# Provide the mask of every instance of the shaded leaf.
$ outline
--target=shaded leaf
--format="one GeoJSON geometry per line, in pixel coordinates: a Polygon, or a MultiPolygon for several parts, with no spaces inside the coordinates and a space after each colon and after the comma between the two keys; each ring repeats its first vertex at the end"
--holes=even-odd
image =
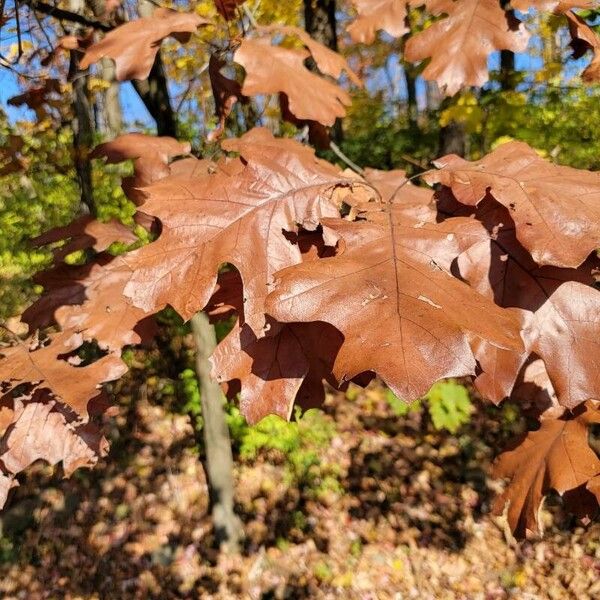
{"type": "Polygon", "coordinates": [[[126,369],[120,358],[112,355],[105,356],[87,366],[76,367],[65,359],[59,358],[69,350],[68,339],[73,333],[65,332],[52,337],[47,345],[33,348],[24,342],[8,348],[0,348],[0,385],[3,393],[13,390],[24,383],[37,384],[41,388],[49,390],[66,405],[83,417],[87,417],[87,406],[90,399],[99,393],[98,386],[103,382],[119,378],[126,369]]]}
{"type": "Polygon", "coordinates": [[[600,461],[588,443],[588,426],[593,423],[600,423],[600,412],[589,403],[576,412],[559,418],[543,419],[539,430],[528,432],[513,448],[502,453],[494,463],[493,476],[500,478],[509,478],[510,481],[504,493],[497,498],[494,504],[494,512],[501,515],[508,504],[508,521],[515,534],[522,537],[529,533],[536,533],[540,531],[538,512],[544,496],[552,489],[562,494],[586,484],[600,472],[600,461]]]}
{"type": "Polygon", "coordinates": [[[16,484],[15,476],[39,459],[53,465],[62,462],[65,476],[70,476],[77,468],[94,466],[100,458],[107,454],[108,443],[95,425],[79,423],[66,407],[49,396],[44,389],[34,393],[31,398],[22,397],[14,400],[12,420],[0,438],[0,509],[4,505],[9,488],[16,484]]]}
{"type": "Polygon", "coordinates": [[[214,3],[219,14],[225,19],[229,21],[235,18],[237,13],[237,7],[244,3],[246,0],[214,0],[214,3]]]}
{"type": "Polygon", "coordinates": [[[366,221],[355,223],[332,219],[323,219],[323,224],[342,240],[340,253],[334,257],[285,269],[277,274],[276,287],[267,300],[267,313],[282,322],[323,320],[333,325],[344,335],[344,343],[335,362],[334,373],[339,380],[346,381],[364,371],[375,371],[398,396],[408,400],[416,399],[426,393],[434,382],[443,378],[474,374],[475,362],[469,343],[470,336],[480,337],[502,347],[519,348],[518,322],[511,313],[497,307],[441,267],[459,253],[459,243],[445,226],[418,222],[403,213],[399,196],[386,210],[366,212],[366,221]],[[385,331],[372,327],[372,322],[386,322],[385,331]]]}
{"type": "Polygon", "coordinates": [[[530,253],[538,265],[553,265],[565,267],[578,267],[600,244],[600,173],[591,172],[553,164],[544,160],[527,144],[520,142],[510,142],[500,146],[479,161],[470,162],[452,154],[434,162],[440,170],[428,172],[424,177],[428,183],[438,182],[449,187],[459,201],[467,205],[476,206],[490,193],[498,202],[508,208],[515,225],[517,238],[530,253]]]}
{"type": "Polygon", "coordinates": [[[600,80],[600,38],[596,32],[580,17],[571,11],[568,11],[563,14],[567,20],[571,37],[570,45],[573,50],[572,58],[576,59],[581,58],[588,50],[593,50],[593,57],[591,62],[582,73],[582,79],[587,82],[592,82],[600,80]]]}
{"type": "Polygon", "coordinates": [[[236,140],[228,140],[222,145],[228,150],[239,152],[243,158],[221,162],[217,171],[204,177],[195,178],[171,176],[145,189],[148,198],[144,206],[145,211],[158,217],[163,225],[159,239],[145,247],[126,255],[126,262],[132,272],[124,293],[133,300],[134,305],[149,313],[171,304],[186,320],[206,305],[215,287],[219,265],[231,262],[243,277],[245,298],[244,319],[258,335],[264,324],[264,302],[273,273],[283,267],[300,262],[300,250],[286,240],[283,231],[296,232],[299,225],[310,230],[316,229],[322,217],[338,215],[343,202],[350,205],[374,197],[374,192],[362,182],[346,176],[330,164],[316,158],[312,150],[291,140],[277,139],[263,129],[255,129],[236,140]]]}

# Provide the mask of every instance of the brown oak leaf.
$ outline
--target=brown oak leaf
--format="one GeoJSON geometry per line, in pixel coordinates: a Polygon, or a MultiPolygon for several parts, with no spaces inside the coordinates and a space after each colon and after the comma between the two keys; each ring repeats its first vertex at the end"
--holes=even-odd
{"type": "Polygon", "coordinates": [[[158,240],[123,257],[132,272],[124,293],[133,300],[134,305],[149,313],[158,311],[170,303],[186,320],[205,306],[213,293],[220,264],[231,263],[240,271],[244,282],[245,302],[244,310],[245,320],[258,336],[264,324],[263,302],[275,271],[300,261],[300,250],[285,239],[284,232],[296,232],[299,226],[312,230],[317,228],[323,216],[339,215],[340,206],[375,198],[375,192],[363,182],[346,176],[335,167],[315,157],[314,151],[292,140],[274,138],[266,129],[255,129],[238,139],[227,140],[223,145],[226,150],[239,152],[242,158],[220,162],[216,171],[203,177],[172,176],[157,182],[144,190],[147,195],[144,210],[160,219],[163,229],[158,240]]]}
{"type": "Polygon", "coordinates": [[[295,400],[306,408],[319,405],[324,397],[323,378],[333,383],[331,372],[333,361],[342,342],[341,334],[325,323],[308,323],[284,325],[273,323],[272,327],[276,327],[276,334],[257,339],[249,327],[237,325],[219,345],[213,355],[213,375],[220,383],[238,379],[241,383],[240,410],[250,423],[256,423],[269,414],[276,414],[287,420],[291,415],[295,400]]]}
{"type": "MultiPolygon", "coordinates": [[[[343,340],[339,332],[326,323],[281,324],[270,320],[267,336],[258,339],[247,325],[242,325],[238,322],[212,355],[213,375],[220,382],[239,381],[241,386],[240,401],[240,410],[249,422],[256,423],[269,414],[275,414],[289,420],[295,403],[306,409],[322,405],[324,398],[323,380],[327,380],[330,385],[336,386],[332,373],[333,362],[343,340]]],[[[211,317],[228,317],[234,310],[243,320],[242,293],[241,280],[237,272],[231,271],[220,275],[218,288],[211,299],[210,312],[211,317]]],[[[304,262],[318,259],[334,250],[323,245],[322,237],[316,232],[303,232],[293,241],[299,246],[304,262]]]]}
{"type": "Polygon", "coordinates": [[[491,299],[500,306],[520,309],[526,350],[521,353],[513,353],[505,350],[482,347],[477,353],[485,363],[484,372],[476,381],[476,385],[484,397],[498,402],[510,394],[520,370],[532,351],[544,361],[550,380],[560,402],[563,406],[571,408],[591,398],[600,398],[600,342],[600,321],[596,316],[600,311],[600,292],[594,288],[593,269],[598,267],[598,260],[592,257],[577,269],[538,265],[515,237],[515,227],[508,210],[488,196],[477,208],[476,217],[482,222],[481,237],[459,256],[457,263],[461,276],[480,293],[491,299]]]}
{"type": "Polygon", "coordinates": [[[441,183],[449,187],[458,200],[467,205],[476,206],[490,193],[494,199],[509,209],[511,217],[515,224],[517,237],[539,265],[552,265],[564,267],[576,267],[583,263],[592,251],[600,246],[600,173],[591,172],[553,164],[543,159],[524,142],[510,142],[500,146],[481,160],[470,162],[455,155],[449,155],[434,162],[439,170],[427,172],[424,179],[429,183],[441,183]]]}
{"type": "Polygon", "coordinates": [[[507,489],[495,500],[493,509],[496,514],[502,514],[508,504],[508,521],[511,528],[519,538],[541,530],[538,513],[545,495],[552,489],[562,495],[587,483],[600,473],[600,461],[588,442],[588,428],[590,424],[600,423],[600,412],[590,403],[580,407],[573,413],[557,418],[542,419],[539,430],[529,432],[513,444],[512,448],[504,452],[496,459],[493,469],[493,477],[510,479],[507,489]]]}
{"type": "Polygon", "coordinates": [[[186,43],[190,37],[199,27],[209,25],[209,21],[193,13],[179,12],[164,8],[157,8],[151,16],[128,22],[107,33],[102,40],[98,41],[87,49],[80,63],[80,68],[85,69],[105,57],[114,59],[116,68],[116,80],[121,81],[133,79],[143,80],[148,77],[162,41],[169,36],[175,37],[180,43],[186,43]]]}
{"type": "Polygon", "coordinates": [[[263,27],[258,30],[260,37],[253,39],[244,38],[234,56],[234,60],[245,68],[246,75],[242,88],[242,93],[247,96],[281,93],[287,96],[289,110],[297,119],[316,121],[324,125],[332,126],[337,118],[345,116],[347,107],[351,102],[349,94],[340,87],[306,68],[303,61],[312,56],[321,72],[337,79],[344,70],[353,82],[359,83],[358,79],[341,56],[317,42],[300,29],[292,27],[263,27]],[[288,48],[272,45],[271,38],[277,33],[298,38],[306,46],[307,50],[288,48]]]}
{"type": "Polygon", "coordinates": [[[589,50],[593,50],[593,57],[591,62],[582,73],[582,79],[587,82],[591,82],[600,80],[600,37],[582,18],[571,11],[568,11],[563,14],[567,20],[571,37],[570,45],[573,50],[572,58],[577,59],[581,57],[589,50]]]}
{"type": "Polygon", "coordinates": [[[69,477],[77,468],[94,466],[100,458],[107,454],[108,443],[97,427],[90,423],[84,424],[78,421],[68,409],[49,395],[46,390],[38,390],[29,397],[20,397],[12,401],[12,419],[0,437],[0,509],[3,506],[9,489],[16,484],[15,476],[39,459],[54,465],[62,461],[65,476],[69,477]]]}
{"type": "Polygon", "coordinates": [[[169,164],[172,159],[178,156],[188,154],[191,150],[191,145],[187,142],[181,142],[173,138],[166,136],[159,137],[140,133],[128,133],[96,146],[90,154],[90,158],[105,158],[108,164],[114,164],[129,160],[133,160],[134,176],[130,183],[138,188],[149,184],[170,174],[169,164]]]}
{"type": "Polygon", "coordinates": [[[344,336],[344,343],[335,361],[334,374],[341,381],[346,381],[363,372],[375,371],[398,396],[408,400],[420,397],[439,379],[474,374],[476,365],[469,343],[472,336],[480,337],[502,347],[517,349],[521,347],[517,320],[512,313],[498,307],[442,268],[459,254],[460,242],[446,224],[433,224],[417,221],[403,213],[401,199],[397,195],[395,201],[383,211],[365,213],[366,220],[357,223],[325,218],[322,223],[340,238],[341,249],[338,255],[312,263],[297,265],[277,273],[275,289],[266,300],[267,313],[280,322],[298,322],[325,321],[336,327],[344,336]],[[372,322],[386,322],[385,329],[373,328],[372,322]]]}
{"type": "Polygon", "coordinates": [[[33,239],[31,243],[38,247],[68,239],[62,246],[53,250],[55,260],[59,261],[72,252],[92,248],[97,252],[101,252],[107,249],[113,242],[121,242],[127,244],[131,244],[138,241],[138,237],[127,227],[114,219],[106,222],[99,221],[88,215],[83,215],[65,226],[54,228],[33,239]]]}
{"type": "MultiPolygon", "coordinates": [[[[407,8],[408,0],[351,0],[357,12],[357,17],[346,29],[355,43],[371,44],[375,40],[376,32],[382,30],[394,37],[401,37],[410,31],[406,25],[407,8]]],[[[410,4],[417,5],[423,2],[414,1],[410,4]]]]}
{"type": "Polygon", "coordinates": [[[218,12],[222,17],[228,21],[234,19],[237,13],[237,7],[244,3],[246,0],[214,0],[215,6],[218,12]]]}
{"type": "Polygon", "coordinates": [[[6,348],[0,348],[0,389],[4,394],[25,383],[36,385],[41,389],[47,389],[67,406],[83,417],[87,417],[87,407],[90,400],[99,393],[99,384],[119,378],[127,369],[119,357],[109,354],[86,366],[78,367],[59,357],[69,351],[69,339],[74,334],[68,331],[52,336],[49,344],[32,348],[25,342],[6,348]]]}
{"type": "Polygon", "coordinates": [[[435,80],[443,91],[450,96],[466,86],[480,86],[487,82],[489,74],[487,65],[489,53],[503,49],[519,52],[526,50],[529,35],[511,11],[505,11],[497,0],[429,0],[426,5],[428,10],[433,16],[448,15],[436,21],[423,31],[411,36],[405,47],[405,57],[408,61],[415,62],[431,59],[423,71],[423,77],[428,80],[435,80]]]}
{"type": "Polygon", "coordinates": [[[226,64],[214,55],[210,56],[208,69],[215,105],[215,111],[219,120],[217,128],[211,132],[208,137],[209,141],[213,141],[218,139],[223,135],[226,121],[237,101],[247,102],[247,98],[242,93],[241,86],[238,82],[223,75],[220,70],[226,64]]]}

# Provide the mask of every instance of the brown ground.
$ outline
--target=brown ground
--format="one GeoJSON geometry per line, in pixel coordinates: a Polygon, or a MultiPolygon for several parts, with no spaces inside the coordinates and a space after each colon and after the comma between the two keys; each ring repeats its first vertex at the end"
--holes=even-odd
{"type": "Polygon", "coordinates": [[[337,432],[321,459],[340,484],[318,490],[289,484],[281,455],[273,450],[253,460],[237,461],[238,509],[248,534],[243,556],[221,557],[214,551],[205,480],[189,419],[152,398],[132,408],[127,387],[132,381],[122,383],[118,396],[123,414],[111,422],[112,454],[93,472],[78,472],[71,480],[61,480],[40,464],[17,491],[3,519],[4,537],[0,539],[0,597],[8,599],[252,598],[445,599],[600,599],[600,522],[583,528],[564,516],[557,501],[551,502],[543,517],[548,529],[543,540],[510,545],[505,538],[502,521],[489,516],[489,503],[499,484],[485,477],[493,448],[503,443],[519,425],[503,426],[497,412],[481,414],[455,436],[436,432],[422,414],[394,417],[377,384],[351,400],[340,394],[328,398],[325,418],[335,422],[337,432]]]}

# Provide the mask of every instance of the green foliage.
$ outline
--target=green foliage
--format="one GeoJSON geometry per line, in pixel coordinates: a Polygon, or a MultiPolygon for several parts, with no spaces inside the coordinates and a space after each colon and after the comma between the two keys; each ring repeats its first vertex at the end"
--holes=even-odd
{"type": "MultiPolygon", "coordinates": [[[[411,174],[415,164],[405,159],[421,161],[425,165],[435,157],[438,143],[439,125],[436,119],[425,119],[418,126],[414,123],[410,123],[405,113],[391,113],[381,93],[369,96],[366,91],[353,95],[353,102],[344,121],[344,140],[341,144],[342,149],[347,156],[359,165],[381,169],[404,168],[411,174]]],[[[330,159],[335,160],[334,155],[327,155],[330,159]]]]}
{"type": "Polygon", "coordinates": [[[462,385],[452,380],[449,380],[435,383],[426,396],[429,412],[435,428],[439,430],[445,429],[454,434],[463,425],[469,422],[473,409],[467,389],[462,385]]]}
{"type": "Polygon", "coordinates": [[[199,383],[194,369],[187,368],[179,374],[179,380],[184,401],[183,411],[189,414],[193,421],[194,428],[198,431],[201,431],[203,427],[203,422],[201,406],[199,383]]]}
{"type": "Polygon", "coordinates": [[[408,403],[396,396],[390,389],[386,389],[385,394],[385,398],[395,416],[405,416],[411,412],[418,412],[422,409],[421,401],[417,400],[411,403],[408,403]]]}
{"type": "Polygon", "coordinates": [[[339,473],[335,466],[323,460],[322,456],[336,433],[335,423],[321,411],[317,409],[311,409],[302,414],[297,408],[295,420],[288,422],[275,415],[267,416],[254,426],[243,425],[238,409],[230,409],[230,430],[233,438],[238,444],[240,456],[243,460],[254,460],[261,452],[276,451],[283,457],[287,478],[290,484],[302,485],[311,488],[317,496],[328,491],[340,492],[339,473]]]}
{"type": "Polygon", "coordinates": [[[469,422],[473,407],[466,387],[453,380],[449,380],[437,382],[422,399],[409,403],[399,398],[388,388],[385,392],[385,398],[395,416],[402,417],[406,416],[410,413],[420,412],[426,405],[434,427],[439,430],[445,429],[451,433],[456,433],[461,426],[469,422]]]}
{"type": "MultiPolygon", "coordinates": [[[[51,264],[51,252],[47,249],[33,248],[28,241],[53,227],[68,224],[80,211],[80,195],[72,161],[72,131],[70,126],[55,128],[48,122],[9,124],[5,115],[0,112],[0,147],[7,144],[8,136],[15,135],[22,137],[23,146],[19,153],[28,170],[0,177],[0,294],[0,320],[18,313],[42,290],[32,282],[33,275],[51,264]]],[[[93,180],[96,206],[100,220],[115,218],[134,227],[133,216],[136,208],[125,196],[120,186],[121,176],[132,170],[130,166],[105,166],[100,169],[94,169],[93,180]]],[[[77,264],[87,259],[85,253],[80,252],[68,257],[70,264],[77,264]]],[[[134,230],[140,239],[140,244],[146,243],[148,234],[137,225],[134,230]]],[[[125,249],[115,245],[110,250],[118,254],[125,249]]]]}
{"type": "Polygon", "coordinates": [[[0,564],[7,563],[13,563],[17,554],[17,550],[13,541],[10,537],[0,535],[0,564]]]}

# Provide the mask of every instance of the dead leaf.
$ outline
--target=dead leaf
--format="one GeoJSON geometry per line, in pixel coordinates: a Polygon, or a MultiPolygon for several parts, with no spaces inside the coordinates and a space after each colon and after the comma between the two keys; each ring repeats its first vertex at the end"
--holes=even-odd
{"type": "Polygon", "coordinates": [[[436,21],[423,31],[411,36],[405,46],[404,55],[407,61],[416,62],[430,59],[422,74],[425,79],[436,81],[445,94],[451,96],[466,86],[481,86],[488,81],[488,57],[492,52],[503,49],[518,52],[524,51],[528,45],[529,34],[511,11],[505,11],[497,0],[428,0],[426,9],[434,16],[448,15],[436,21]]]}
{"type": "Polygon", "coordinates": [[[190,37],[199,27],[209,25],[209,21],[193,13],[180,12],[164,8],[157,8],[151,17],[141,18],[124,24],[107,33],[103,39],[88,48],[80,63],[81,69],[86,69],[92,64],[106,57],[114,59],[116,68],[116,80],[121,81],[133,79],[143,80],[148,78],[157,53],[163,40],[171,35],[181,43],[186,43],[190,37]]]}

